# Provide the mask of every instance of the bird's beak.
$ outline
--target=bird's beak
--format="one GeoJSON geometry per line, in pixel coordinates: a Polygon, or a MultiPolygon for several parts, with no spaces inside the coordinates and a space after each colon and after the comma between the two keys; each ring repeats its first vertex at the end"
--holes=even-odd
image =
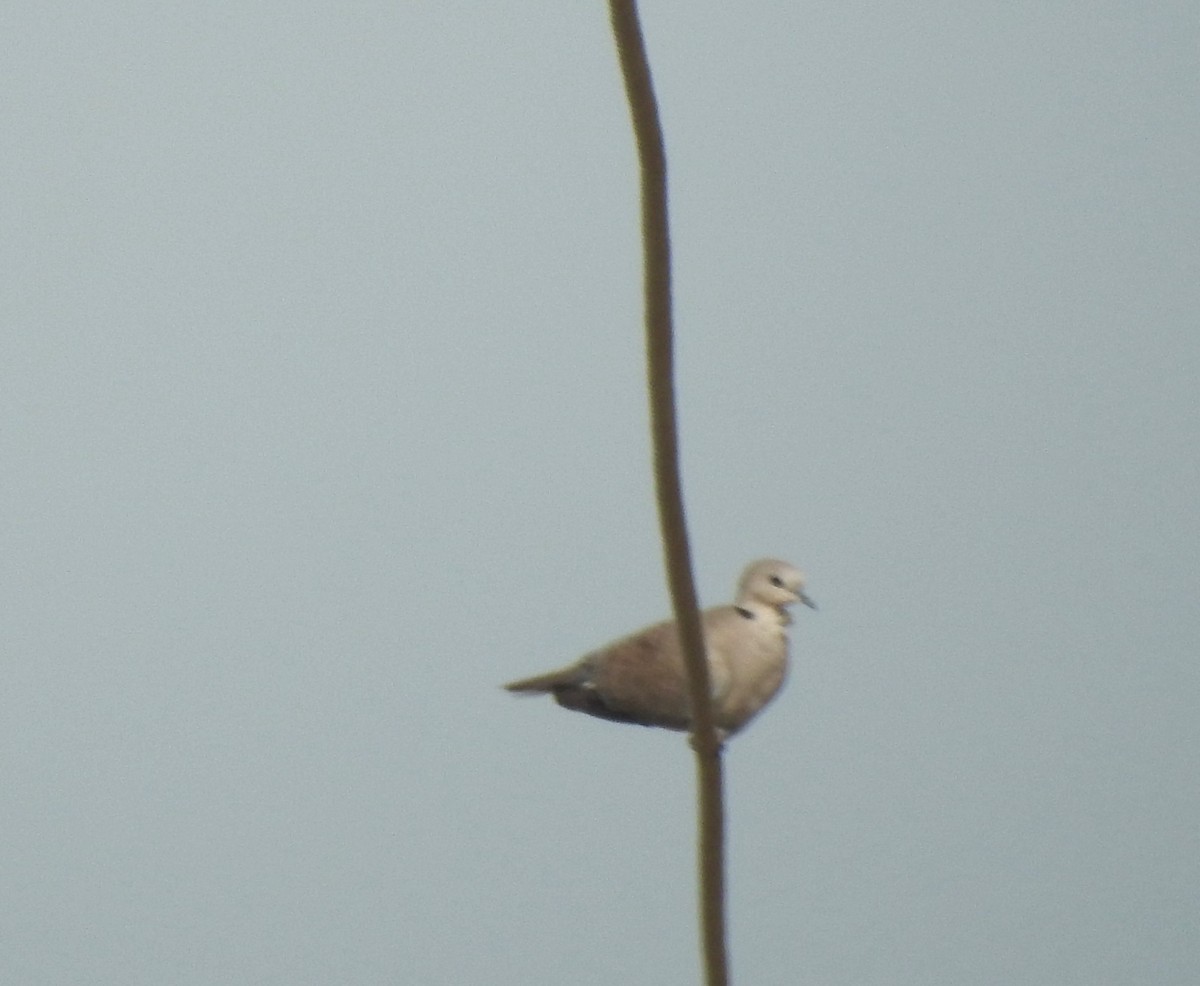
{"type": "Polygon", "coordinates": [[[806,606],[814,610],[818,609],[817,605],[804,591],[800,591],[796,594],[798,595],[798,600],[806,606]]]}

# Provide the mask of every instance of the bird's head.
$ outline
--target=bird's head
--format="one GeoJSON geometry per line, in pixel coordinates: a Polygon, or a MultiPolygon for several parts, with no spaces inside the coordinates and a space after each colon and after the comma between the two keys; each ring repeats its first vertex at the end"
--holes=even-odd
{"type": "Polygon", "coordinates": [[[776,559],[761,559],[750,564],[744,571],[738,584],[738,604],[756,603],[776,609],[785,623],[791,623],[787,607],[798,602],[816,610],[816,605],[805,591],[806,583],[804,574],[789,563],[776,559]]]}

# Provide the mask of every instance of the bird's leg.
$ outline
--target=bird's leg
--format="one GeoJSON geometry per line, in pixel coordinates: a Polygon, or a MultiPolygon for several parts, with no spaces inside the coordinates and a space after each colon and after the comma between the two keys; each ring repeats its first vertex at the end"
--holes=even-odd
{"type": "MultiPolygon", "coordinates": [[[[719,727],[714,728],[716,740],[715,752],[719,757],[723,751],[728,734],[725,730],[719,727]]],[[[697,734],[690,731],[688,740],[689,744],[695,751],[699,752],[700,748],[697,743],[697,734]]]]}

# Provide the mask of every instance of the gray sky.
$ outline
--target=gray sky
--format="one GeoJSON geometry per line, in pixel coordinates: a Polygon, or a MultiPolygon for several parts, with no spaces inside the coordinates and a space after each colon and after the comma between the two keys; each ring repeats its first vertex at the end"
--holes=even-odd
{"type": "MultiPolygon", "coordinates": [[[[680,735],[616,726],[501,693],[499,682],[555,665],[667,613],[651,493],[642,380],[634,161],[603,3],[118,3],[11,4],[0,28],[0,251],[3,549],[0,553],[0,981],[25,984],[695,983],[692,758],[680,735]]],[[[728,753],[732,947],[738,983],[1187,985],[1200,980],[1200,605],[1200,401],[1200,9],[1193,3],[644,3],[670,152],[687,499],[702,597],[725,602],[745,560],[772,553],[804,566],[821,612],[797,614],[789,688],[728,753]]]]}

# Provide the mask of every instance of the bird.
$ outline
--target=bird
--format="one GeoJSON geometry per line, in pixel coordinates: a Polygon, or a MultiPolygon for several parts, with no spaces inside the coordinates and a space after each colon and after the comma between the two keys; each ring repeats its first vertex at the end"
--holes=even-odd
{"type": "MultiPolygon", "coordinates": [[[[734,603],[704,610],[701,615],[716,725],[721,741],[743,729],[779,691],[787,674],[788,640],[785,628],[792,622],[788,607],[798,602],[816,610],[816,605],[806,592],[806,577],[796,567],[780,559],[766,558],[751,562],[740,575],[734,603]]],[[[562,707],[611,721],[683,731],[692,729],[687,677],[675,621],[665,621],[647,627],[589,653],[563,668],[503,685],[510,692],[527,695],[551,694],[562,707]]]]}

